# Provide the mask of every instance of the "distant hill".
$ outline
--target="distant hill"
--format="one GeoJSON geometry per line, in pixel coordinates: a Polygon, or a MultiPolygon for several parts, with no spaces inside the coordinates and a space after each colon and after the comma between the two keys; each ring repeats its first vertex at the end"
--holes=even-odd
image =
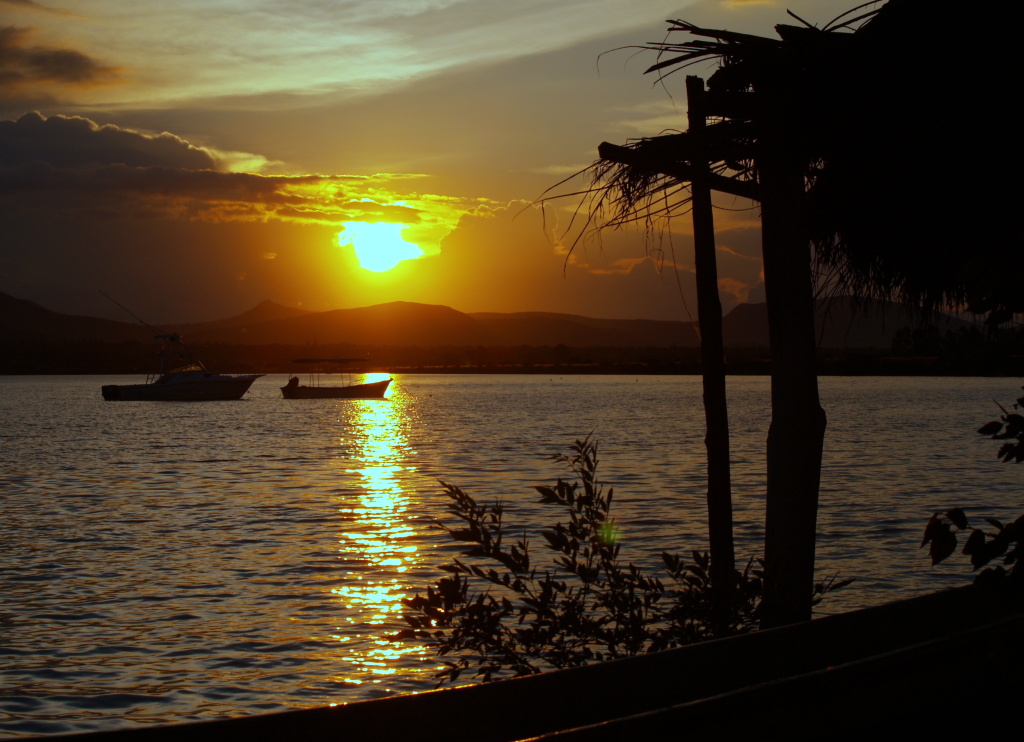
{"type": "MultiPolygon", "coordinates": [[[[921,320],[908,309],[890,302],[876,302],[857,309],[851,300],[819,300],[816,310],[816,328],[819,347],[830,349],[889,349],[898,330],[907,327],[917,327],[921,320]]],[[[723,332],[725,345],[729,348],[763,348],[768,346],[768,324],[766,304],[740,304],[723,318],[723,332]]],[[[942,331],[971,325],[967,322],[945,314],[935,314],[932,322],[942,331]]]]}
{"type": "Polygon", "coordinates": [[[571,347],[697,347],[699,340],[693,326],[690,322],[643,320],[606,320],[566,314],[536,312],[506,313],[474,313],[470,315],[486,329],[492,345],[512,346],[523,345],[563,345],[571,347]]]}
{"type": "Polygon", "coordinates": [[[308,311],[281,305],[271,301],[265,300],[253,308],[239,315],[230,318],[181,326],[182,332],[187,328],[201,328],[205,329],[238,327],[296,317],[311,314],[308,311]]]}
{"type": "MultiPolygon", "coordinates": [[[[165,326],[181,333],[187,343],[220,343],[236,345],[345,345],[371,347],[491,347],[546,346],[626,348],[693,348],[699,344],[697,333],[691,322],[600,319],[567,314],[537,312],[465,314],[446,306],[399,302],[323,312],[310,312],[265,301],[241,315],[211,322],[165,326]]],[[[92,341],[119,342],[134,340],[149,341],[153,331],[140,325],[55,313],[31,302],[0,293],[0,343],[92,341]]],[[[819,304],[818,321],[821,348],[890,348],[895,332],[916,322],[904,309],[879,304],[872,313],[854,312],[848,301],[819,304]]],[[[739,305],[723,319],[726,346],[732,348],[766,348],[769,340],[765,304],[739,305]]],[[[939,329],[967,324],[952,318],[944,318],[939,329]]]]}
{"type": "Polygon", "coordinates": [[[78,342],[87,341],[120,342],[136,340],[151,340],[153,332],[140,325],[119,322],[98,318],[61,314],[48,310],[33,302],[0,293],[0,341],[5,344],[23,342],[78,342]]]}
{"type": "Polygon", "coordinates": [[[433,347],[500,347],[564,345],[570,347],[696,347],[697,336],[690,323],[642,320],[605,320],[573,315],[539,312],[466,314],[446,306],[399,302],[317,313],[303,312],[265,302],[249,312],[226,320],[182,326],[179,331],[192,343],[218,342],[260,345],[331,345],[433,347]]]}
{"type": "Polygon", "coordinates": [[[309,344],[340,344],[382,346],[392,345],[429,347],[451,345],[484,345],[488,339],[485,329],[468,315],[445,306],[395,302],[361,308],[336,310],[226,326],[216,325],[195,325],[190,327],[187,337],[190,342],[221,342],[265,345],[270,344],[304,345],[309,344]]]}

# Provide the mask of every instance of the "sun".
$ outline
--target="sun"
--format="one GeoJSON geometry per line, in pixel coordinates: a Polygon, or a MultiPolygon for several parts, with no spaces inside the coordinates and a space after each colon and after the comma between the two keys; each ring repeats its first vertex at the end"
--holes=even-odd
{"type": "Polygon", "coordinates": [[[421,257],[425,253],[419,246],[404,239],[401,234],[409,225],[398,223],[386,223],[344,222],[345,231],[338,233],[338,244],[342,246],[350,245],[354,250],[361,268],[375,272],[383,272],[392,269],[400,262],[421,257]]]}

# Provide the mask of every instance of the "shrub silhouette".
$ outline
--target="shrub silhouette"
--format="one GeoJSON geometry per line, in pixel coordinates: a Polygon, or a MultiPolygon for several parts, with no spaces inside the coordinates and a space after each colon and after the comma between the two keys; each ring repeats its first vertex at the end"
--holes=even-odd
{"type": "Polygon", "coordinates": [[[986,531],[971,527],[964,511],[958,507],[945,512],[935,512],[927,524],[921,547],[929,544],[929,553],[933,565],[941,562],[954,553],[958,545],[958,533],[970,532],[961,552],[970,557],[973,569],[977,570],[995,560],[1001,560],[1001,564],[983,569],[975,578],[975,584],[1005,583],[1014,585],[1018,588],[1024,587],[1024,579],[1018,566],[1021,554],[1021,536],[1024,531],[1024,515],[1008,525],[993,518],[984,519],[995,531],[986,531]]]}
{"type": "MultiPolygon", "coordinates": [[[[993,518],[983,518],[995,531],[985,531],[970,526],[965,512],[959,507],[948,511],[934,513],[927,524],[921,546],[929,545],[929,553],[933,565],[943,561],[955,552],[958,545],[958,534],[970,531],[961,553],[970,557],[972,568],[976,570],[999,558],[1003,564],[985,568],[975,578],[975,583],[988,584],[1006,581],[1019,589],[1024,587],[1024,573],[1018,567],[1021,555],[1021,536],[1024,532],[1024,515],[1006,525],[993,518]]],[[[1003,413],[1000,419],[985,424],[976,432],[1004,442],[996,455],[1003,463],[1014,462],[1018,463],[1024,460],[1024,417],[997,404],[1003,413]]],[[[1011,407],[1016,410],[1024,406],[1024,397],[1020,397],[1011,407]]]]}
{"type": "MultiPolygon", "coordinates": [[[[504,504],[482,505],[457,486],[442,482],[451,513],[461,522],[455,527],[439,524],[454,540],[470,545],[452,563],[441,568],[447,574],[424,594],[405,599],[407,628],[395,635],[395,639],[420,639],[433,646],[446,666],[437,675],[441,683],[454,681],[467,669],[485,681],[510,676],[519,676],[665,649],[711,638],[755,630],[762,593],[761,570],[752,558],[743,570],[734,570],[734,597],[725,616],[717,604],[712,605],[708,554],[693,550],[689,559],[666,553],[662,556],[670,586],[620,558],[621,535],[611,514],[613,489],[605,490],[597,477],[597,445],[587,437],[572,444],[570,455],[552,457],[570,469],[576,481],[557,480],[553,485],[536,487],[541,503],[557,508],[564,520],[540,533],[548,562],[541,567],[534,561],[528,537],[508,538],[504,504]]],[[[813,601],[818,602],[823,594],[848,583],[831,579],[815,586],[813,601]]]]}

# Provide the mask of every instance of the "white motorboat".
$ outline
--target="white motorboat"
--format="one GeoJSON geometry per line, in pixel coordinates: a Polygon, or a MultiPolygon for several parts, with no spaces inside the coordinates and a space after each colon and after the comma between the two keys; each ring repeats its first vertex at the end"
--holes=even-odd
{"type": "Polygon", "coordinates": [[[122,385],[104,385],[101,390],[104,399],[110,401],[181,401],[238,400],[248,391],[253,382],[264,374],[229,375],[210,372],[197,360],[193,359],[178,334],[156,335],[160,365],[159,371],[148,376],[145,383],[122,385]],[[186,358],[184,365],[167,369],[167,365],[176,358],[186,358]]]}

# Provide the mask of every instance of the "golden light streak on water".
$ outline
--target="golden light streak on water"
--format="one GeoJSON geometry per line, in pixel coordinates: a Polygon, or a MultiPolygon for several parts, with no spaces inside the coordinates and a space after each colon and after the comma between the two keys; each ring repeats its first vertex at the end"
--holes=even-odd
{"type": "MultiPolygon", "coordinates": [[[[432,518],[451,519],[434,477],[441,474],[488,501],[507,496],[509,523],[533,536],[552,523],[530,488],[565,473],[547,458],[590,430],[601,444],[603,481],[613,486],[625,558],[658,573],[663,550],[682,554],[706,544],[706,483],[700,377],[422,375],[397,377],[384,402],[283,400],[284,375],[258,381],[246,401],[194,404],[106,403],[97,392],[101,383],[126,383],[121,377],[0,377],[0,594],[5,621],[0,662],[0,738],[48,735],[254,714],[430,690],[440,661],[417,645],[385,645],[400,595],[425,591],[454,552],[449,540],[428,526],[432,518]],[[391,458],[367,461],[369,449],[394,435],[391,458]],[[374,484],[361,471],[387,465],[401,467],[374,484]],[[362,551],[356,537],[375,542],[376,552],[362,551]],[[363,611],[350,623],[346,601],[363,611]],[[373,433],[364,417],[382,415],[373,433]],[[380,515],[380,533],[366,521],[380,515]]],[[[970,583],[970,564],[961,558],[932,568],[917,546],[929,514],[960,504],[974,517],[1014,520],[1019,513],[1020,468],[997,462],[994,442],[974,432],[1014,396],[1006,378],[824,377],[820,381],[829,424],[823,468],[818,573],[858,579],[818,607],[830,614],[970,583]],[[923,447],[921,405],[927,403],[927,445],[923,447]]],[[[764,441],[770,418],[770,383],[765,377],[739,376],[730,379],[730,405],[737,409],[732,452],[737,556],[755,556],[763,539],[764,441]]]]}
{"type": "MultiPolygon", "coordinates": [[[[401,599],[415,592],[404,575],[420,560],[407,494],[403,490],[403,476],[416,470],[406,459],[408,451],[406,404],[401,393],[393,393],[388,400],[352,400],[344,418],[346,429],[339,442],[349,449],[349,458],[358,463],[357,468],[346,469],[346,479],[357,478],[361,492],[356,503],[349,492],[341,509],[346,527],[339,541],[339,550],[345,560],[353,566],[344,585],[331,591],[337,595],[348,625],[339,628],[345,632],[337,637],[349,650],[341,659],[353,666],[353,674],[345,681],[379,683],[400,671],[409,673],[408,658],[430,654],[423,645],[389,641],[383,637],[398,630],[403,624],[401,599]]],[[[385,374],[369,374],[366,382],[386,378],[385,374]]]]}

